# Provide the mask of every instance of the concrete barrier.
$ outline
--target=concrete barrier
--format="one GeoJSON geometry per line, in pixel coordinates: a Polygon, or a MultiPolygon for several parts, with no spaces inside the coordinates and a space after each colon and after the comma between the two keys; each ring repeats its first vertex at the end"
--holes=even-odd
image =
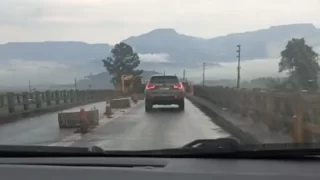
{"type": "Polygon", "coordinates": [[[51,112],[55,112],[75,107],[102,101],[107,98],[108,99],[116,98],[121,97],[121,93],[119,91],[111,90],[105,89],[107,90],[71,90],[53,91],[37,92],[31,93],[29,92],[0,94],[0,125],[23,119],[27,117],[32,117],[42,115],[51,112]]]}
{"type": "Polygon", "coordinates": [[[144,94],[138,94],[137,96],[138,100],[144,100],[145,96],[144,94]]]}
{"type": "Polygon", "coordinates": [[[133,102],[138,101],[144,100],[144,94],[133,94],[132,96],[131,94],[131,99],[133,102]]]}
{"type": "Polygon", "coordinates": [[[120,98],[118,99],[112,99],[110,102],[110,107],[113,108],[129,108],[131,107],[131,103],[129,98],[120,98]]]}
{"type": "MultiPolygon", "coordinates": [[[[63,112],[58,114],[58,118],[59,128],[76,128],[80,126],[80,112],[63,112]]],[[[94,126],[99,125],[99,111],[97,110],[88,110],[90,111],[85,111],[87,115],[87,117],[89,121],[90,126],[94,126]]]]}
{"type": "Polygon", "coordinates": [[[191,95],[187,95],[187,98],[194,104],[207,114],[208,116],[212,118],[213,122],[238,139],[245,144],[249,144],[272,143],[289,143],[293,140],[287,135],[268,131],[267,129],[260,125],[249,121],[233,114],[215,105],[209,101],[203,98],[191,95]]]}
{"type": "Polygon", "coordinates": [[[86,111],[88,119],[89,119],[90,123],[90,125],[94,125],[95,126],[99,125],[99,111],[97,110],[89,110],[91,111],[86,111]]]}

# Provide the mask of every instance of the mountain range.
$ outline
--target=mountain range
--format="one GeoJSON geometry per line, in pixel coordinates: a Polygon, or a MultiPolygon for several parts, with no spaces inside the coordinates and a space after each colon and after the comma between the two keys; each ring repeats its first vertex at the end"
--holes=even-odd
{"type": "MultiPolygon", "coordinates": [[[[156,29],[141,35],[127,38],[122,41],[134,47],[137,52],[141,54],[167,54],[170,61],[175,62],[183,62],[192,64],[196,61],[212,61],[217,62],[236,61],[235,54],[236,45],[240,44],[243,46],[242,53],[242,58],[247,59],[266,58],[280,53],[271,53],[274,45],[282,45],[287,41],[293,37],[306,37],[313,44],[319,45],[320,41],[320,30],[311,24],[290,24],[292,25],[273,26],[267,29],[263,29],[255,31],[231,34],[207,39],[180,34],[176,30],[168,28],[156,29]],[[316,41],[313,37],[317,37],[316,41]]],[[[63,62],[64,63],[85,62],[102,59],[109,55],[112,45],[108,44],[89,44],[84,42],[70,41],[65,41],[58,42],[47,41],[45,42],[12,42],[0,45],[0,61],[4,61],[10,59],[16,59],[63,62]]]]}
{"type": "MultiPolygon", "coordinates": [[[[236,61],[236,45],[241,44],[241,58],[245,60],[270,58],[279,56],[287,41],[294,37],[305,37],[308,44],[312,46],[319,52],[320,48],[320,29],[316,28],[313,24],[292,24],[288,25],[274,26],[268,28],[254,31],[231,34],[224,36],[215,37],[206,39],[182,34],[171,28],[161,28],[136,36],[132,36],[122,41],[132,46],[139,55],[141,60],[141,69],[158,71],[168,68],[189,68],[200,67],[203,62],[213,65],[218,65],[223,62],[231,62],[236,61]]],[[[60,75],[64,71],[78,78],[82,75],[93,73],[97,74],[104,71],[101,60],[109,56],[113,45],[105,43],[96,44],[74,41],[47,41],[43,42],[12,42],[0,45],[0,70],[8,68],[4,70],[17,72],[9,62],[19,59],[19,63],[29,61],[46,63],[51,62],[69,67],[67,70],[59,70],[60,75]]]]}

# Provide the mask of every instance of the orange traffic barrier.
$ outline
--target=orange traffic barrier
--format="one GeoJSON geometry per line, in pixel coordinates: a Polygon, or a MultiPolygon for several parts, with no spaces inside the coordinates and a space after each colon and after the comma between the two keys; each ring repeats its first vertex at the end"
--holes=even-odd
{"type": "Polygon", "coordinates": [[[80,110],[80,120],[83,121],[87,121],[87,116],[86,112],[82,107],[80,110]]]}
{"type": "Polygon", "coordinates": [[[88,117],[86,112],[82,107],[80,110],[80,132],[82,133],[86,133],[88,130],[89,126],[88,117]]]}

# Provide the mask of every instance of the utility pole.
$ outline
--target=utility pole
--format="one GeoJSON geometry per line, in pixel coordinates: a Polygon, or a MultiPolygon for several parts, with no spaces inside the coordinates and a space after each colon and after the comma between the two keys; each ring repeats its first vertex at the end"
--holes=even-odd
{"type": "Polygon", "coordinates": [[[165,69],[163,75],[165,76],[165,69]]]}
{"type": "Polygon", "coordinates": [[[204,87],[205,84],[205,69],[206,63],[203,63],[203,83],[202,81],[204,87]]]}
{"type": "Polygon", "coordinates": [[[183,71],[183,81],[185,81],[185,68],[183,71]]]}
{"type": "Polygon", "coordinates": [[[240,88],[240,61],[241,49],[241,45],[237,45],[238,48],[236,52],[239,54],[237,56],[238,60],[237,75],[237,88],[240,88]]]}
{"type": "Polygon", "coordinates": [[[77,90],[77,79],[75,78],[74,82],[75,90],[77,90]]]}
{"type": "Polygon", "coordinates": [[[29,82],[29,92],[32,92],[31,83],[30,79],[29,82]]]}

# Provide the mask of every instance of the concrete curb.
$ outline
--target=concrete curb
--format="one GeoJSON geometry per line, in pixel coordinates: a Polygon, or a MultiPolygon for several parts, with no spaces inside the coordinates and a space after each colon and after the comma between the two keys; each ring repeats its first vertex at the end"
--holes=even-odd
{"type": "Polygon", "coordinates": [[[210,102],[202,98],[190,95],[186,95],[186,96],[193,104],[199,108],[210,117],[212,118],[212,121],[229,133],[233,136],[241,141],[242,143],[247,144],[259,144],[261,143],[254,135],[244,131],[240,128],[228,120],[220,114],[215,111],[214,105],[210,102]]]}

